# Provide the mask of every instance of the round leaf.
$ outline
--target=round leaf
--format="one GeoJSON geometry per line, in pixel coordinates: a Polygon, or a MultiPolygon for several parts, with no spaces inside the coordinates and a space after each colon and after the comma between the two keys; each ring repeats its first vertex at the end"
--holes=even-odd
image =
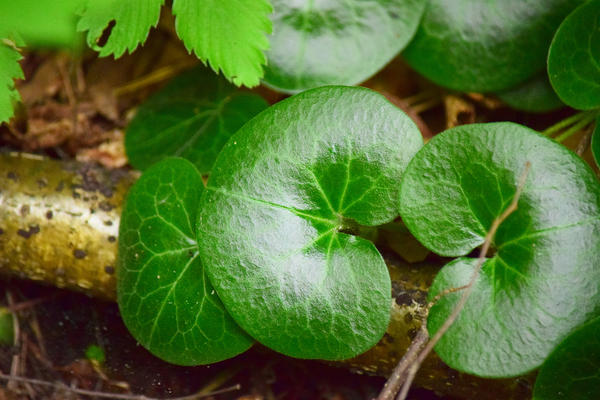
{"type": "Polygon", "coordinates": [[[232,137],[217,159],[200,204],[198,224],[199,248],[211,281],[231,315],[249,334],[266,346],[288,355],[301,358],[346,359],[365,351],[376,343],[385,331],[389,320],[391,300],[390,278],[381,256],[371,241],[349,234],[367,226],[376,226],[393,220],[397,215],[399,181],[409,160],[423,144],[417,128],[409,118],[380,95],[367,89],[346,87],[325,87],[304,92],[274,105],[251,120],[232,137]]]}
{"type": "Polygon", "coordinates": [[[529,112],[548,112],[563,107],[564,103],[560,100],[554,91],[548,79],[546,72],[544,72],[527,81],[512,88],[496,94],[500,99],[512,108],[529,112]]]}
{"type": "MultiPolygon", "coordinates": [[[[468,125],[449,130],[433,138],[409,164],[401,188],[401,215],[409,230],[432,251],[445,256],[465,256],[482,244],[491,224],[510,204],[527,161],[532,164],[517,209],[500,225],[493,243],[495,254],[485,262],[468,302],[456,321],[436,346],[436,351],[447,364],[456,369],[480,376],[497,377],[520,375],[539,366],[552,350],[572,329],[600,312],[600,184],[588,165],[564,147],[528,128],[511,123],[468,125]]],[[[469,281],[477,259],[462,257],[443,267],[431,287],[431,297],[449,288],[461,287],[469,281]]],[[[435,333],[450,314],[462,294],[458,292],[444,297],[433,308],[429,317],[429,331],[435,333]]]]}
{"type": "Polygon", "coordinates": [[[600,398],[600,318],[596,318],[575,331],[564,340],[552,353],[544,363],[536,380],[534,391],[534,400],[574,399],[581,400],[595,400],[600,398]]]}
{"type": "Polygon", "coordinates": [[[591,109],[600,107],[600,0],[592,0],[582,5],[569,15],[560,26],[551,45],[548,58],[548,71],[552,85],[561,99],[571,107],[579,109],[591,109]]]}
{"type": "Polygon", "coordinates": [[[462,91],[492,92],[509,88],[526,80],[545,68],[548,48],[554,33],[565,16],[585,0],[511,0],[497,1],[485,0],[431,0],[415,37],[403,54],[411,66],[426,77],[443,86],[462,91]]]}
{"type": "Polygon", "coordinates": [[[597,165],[600,167],[600,116],[596,121],[595,129],[592,135],[591,144],[592,153],[597,165]]]}
{"type": "Polygon", "coordinates": [[[264,80],[270,86],[286,92],[297,92],[322,85],[337,84],[351,85],[364,81],[378,71],[404,48],[414,35],[427,3],[425,0],[388,0],[373,2],[367,2],[360,0],[336,1],[326,0],[301,0],[292,2],[285,0],[273,0],[274,12],[272,17],[274,34],[270,38],[270,46],[264,80]]]}
{"type": "Polygon", "coordinates": [[[207,174],[222,147],[230,137],[248,120],[268,106],[265,100],[257,95],[240,91],[223,79],[204,67],[199,67],[183,73],[141,105],[135,117],[128,127],[125,139],[126,152],[130,163],[137,168],[142,170],[167,156],[180,156],[193,162],[202,174],[207,174]]]}
{"type": "Polygon", "coordinates": [[[146,171],[130,190],[122,214],[119,235],[119,266],[117,278],[117,288],[118,302],[123,320],[134,337],[155,355],[174,364],[191,365],[212,363],[235,356],[249,348],[253,342],[235,323],[227,313],[205,274],[197,249],[194,226],[198,201],[204,189],[201,177],[193,165],[184,159],[171,158],[158,163],[146,171]]]}

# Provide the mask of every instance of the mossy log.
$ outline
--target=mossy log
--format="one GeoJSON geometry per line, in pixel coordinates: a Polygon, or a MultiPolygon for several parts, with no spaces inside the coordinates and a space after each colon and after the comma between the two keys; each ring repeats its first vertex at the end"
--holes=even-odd
{"type": "MultiPolygon", "coordinates": [[[[82,292],[91,296],[114,301],[116,297],[116,281],[115,277],[119,218],[122,204],[128,189],[138,176],[138,172],[123,170],[108,170],[95,165],[68,161],[56,161],[38,156],[19,153],[2,153],[0,157],[0,273],[7,276],[16,276],[82,292]]],[[[394,299],[391,322],[385,335],[375,347],[359,357],[340,363],[358,372],[385,376],[389,374],[410,343],[420,326],[420,313],[426,302],[427,290],[438,269],[432,265],[409,265],[390,253],[385,256],[391,276],[394,299]]],[[[449,368],[433,354],[426,361],[417,377],[416,385],[458,398],[473,399],[526,399],[530,397],[532,377],[498,380],[481,379],[463,374],[449,368]]]]}

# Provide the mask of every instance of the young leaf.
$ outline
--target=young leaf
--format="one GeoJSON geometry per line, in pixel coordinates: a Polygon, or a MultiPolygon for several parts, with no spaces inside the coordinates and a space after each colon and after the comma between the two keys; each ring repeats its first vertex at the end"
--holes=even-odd
{"type": "Polygon", "coordinates": [[[0,38],[0,123],[8,121],[12,116],[14,112],[14,104],[20,100],[20,96],[15,87],[14,79],[23,79],[24,75],[19,63],[22,57],[14,42],[7,39],[0,38]]]}
{"type": "Polygon", "coordinates": [[[469,0],[431,0],[414,39],[406,49],[403,55],[410,65],[426,77],[443,86],[462,91],[496,92],[514,86],[528,79],[545,67],[548,47],[556,30],[565,16],[585,0],[515,0],[493,1],[469,0]]]}
{"type": "Polygon", "coordinates": [[[534,400],[572,399],[583,400],[596,400],[600,398],[600,318],[596,318],[578,329],[566,338],[552,353],[544,363],[536,380],[533,397],[534,400]]]}
{"type": "MultiPolygon", "coordinates": [[[[499,377],[520,375],[539,366],[557,344],[574,328],[600,312],[600,184],[589,166],[563,146],[525,127],[510,122],[462,126],[445,132],[432,139],[415,157],[408,166],[401,186],[401,215],[409,230],[427,247],[440,255],[460,257],[444,267],[437,276],[431,288],[431,297],[447,289],[461,287],[469,281],[478,259],[464,257],[484,242],[484,238],[492,223],[510,203],[527,162],[532,163],[516,210],[500,225],[493,243],[495,252],[485,263],[468,301],[458,318],[436,347],[436,351],[447,364],[456,369],[480,376],[499,377]]],[[[431,333],[436,332],[452,311],[462,293],[458,292],[444,297],[431,309],[428,327],[431,333]]]]}
{"type": "Polygon", "coordinates": [[[352,0],[340,2],[306,0],[291,2],[284,0],[275,0],[273,20],[274,32],[270,39],[271,47],[267,56],[269,61],[265,73],[265,83],[286,92],[297,92],[314,87],[331,84],[345,84],[352,85],[363,81],[378,71],[404,48],[414,35],[427,3],[425,0],[408,0],[400,1],[390,0],[371,2],[352,0]]]}
{"type": "Polygon", "coordinates": [[[119,232],[119,266],[117,278],[117,288],[118,302],[123,320],[134,337],[155,355],[171,363],[185,365],[208,364],[232,357],[248,349],[253,342],[235,323],[224,309],[206,275],[198,254],[194,226],[198,201],[203,191],[203,185],[201,177],[192,164],[181,158],[169,158],[149,168],[130,190],[123,210],[119,232]]]}
{"type": "Polygon", "coordinates": [[[168,155],[184,157],[194,163],[201,174],[207,174],[224,144],[245,122],[268,106],[265,100],[254,94],[238,91],[233,86],[204,67],[199,67],[186,72],[176,78],[139,107],[137,114],[128,127],[125,139],[126,152],[131,164],[142,171],[168,155]]]}
{"type": "Polygon", "coordinates": [[[232,137],[217,158],[199,206],[198,233],[200,253],[211,280],[228,311],[249,334],[266,346],[288,355],[301,358],[346,359],[363,352],[376,343],[386,330],[390,314],[391,294],[390,279],[383,260],[373,243],[351,233],[388,222],[396,218],[400,179],[409,160],[422,145],[421,135],[412,121],[383,97],[367,89],[346,87],[323,87],[304,92],[276,104],[253,118],[232,137]]]}
{"type": "Polygon", "coordinates": [[[179,36],[183,41],[188,51],[193,51],[204,63],[208,63],[215,72],[222,71],[225,77],[237,86],[244,85],[250,87],[258,85],[264,73],[262,67],[266,61],[263,51],[268,48],[268,41],[266,35],[271,33],[271,23],[268,17],[272,10],[269,0],[174,0],[172,8],[176,19],[176,29],[179,36]]]}
{"type": "Polygon", "coordinates": [[[524,83],[520,84],[513,88],[497,93],[498,98],[499,98],[508,105],[513,108],[529,112],[548,112],[559,108],[564,107],[564,103],[560,100],[554,91],[549,81],[547,74],[544,70],[543,72],[530,79],[524,83]]]}
{"type": "Polygon", "coordinates": [[[597,165],[600,167],[600,116],[596,121],[595,127],[594,131],[592,135],[591,144],[592,153],[597,165]]]}
{"type": "Polygon", "coordinates": [[[87,42],[90,47],[99,52],[100,56],[114,55],[115,59],[121,57],[126,51],[131,53],[141,44],[145,42],[151,28],[157,25],[164,0],[131,0],[127,1],[115,0],[87,0],[86,5],[77,26],[78,31],[87,31],[87,42]],[[103,45],[99,45],[99,41],[107,31],[109,31],[108,37],[103,45]]]}
{"type": "Polygon", "coordinates": [[[561,99],[571,107],[584,110],[600,107],[600,0],[592,0],[582,5],[570,14],[560,26],[552,42],[548,57],[548,71],[551,83],[561,99]]]}

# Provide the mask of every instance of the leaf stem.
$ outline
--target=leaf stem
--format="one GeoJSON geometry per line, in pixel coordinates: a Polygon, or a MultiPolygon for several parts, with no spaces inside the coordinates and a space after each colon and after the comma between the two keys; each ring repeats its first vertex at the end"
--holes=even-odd
{"type": "Polygon", "coordinates": [[[576,123],[590,114],[595,114],[595,111],[585,111],[583,112],[579,112],[567,118],[562,120],[547,128],[541,132],[544,136],[551,136],[556,133],[563,129],[568,127],[576,123]]]}
{"type": "Polygon", "coordinates": [[[596,112],[591,112],[589,113],[583,113],[584,115],[581,120],[572,126],[554,139],[559,143],[561,143],[568,138],[574,134],[578,132],[594,121],[596,117],[596,112]]]}

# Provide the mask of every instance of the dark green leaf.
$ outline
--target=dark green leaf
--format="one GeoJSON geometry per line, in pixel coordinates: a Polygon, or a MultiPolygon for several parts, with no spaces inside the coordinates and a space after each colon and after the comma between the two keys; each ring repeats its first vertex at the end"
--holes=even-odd
{"type": "MultiPolygon", "coordinates": [[[[438,353],[451,367],[476,375],[494,377],[519,375],[539,366],[552,350],[572,329],[600,312],[600,184],[588,165],[566,148],[528,128],[511,123],[470,124],[447,131],[432,139],[409,164],[401,188],[401,215],[409,230],[432,251],[445,256],[465,256],[484,242],[484,238],[492,223],[510,204],[527,161],[532,164],[516,210],[500,227],[493,243],[495,254],[486,261],[470,298],[457,320],[435,348],[438,353]]],[[[437,276],[431,288],[432,297],[444,290],[463,286],[468,283],[477,259],[462,257],[445,266],[437,276]]],[[[460,292],[443,297],[431,311],[428,330],[435,332],[451,312],[460,296],[460,292]]]]}
{"type": "Polygon", "coordinates": [[[600,107],[600,0],[592,0],[582,5],[569,15],[560,26],[552,42],[548,58],[548,71],[551,83],[561,99],[571,107],[579,109],[591,109],[600,107]]]}
{"type": "Polygon", "coordinates": [[[595,400],[600,399],[600,318],[596,318],[578,329],[566,338],[552,353],[544,363],[536,380],[534,391],[534,400],[554,400],[558,399],[595,400]]]}
{"type": "Polygon", "coordinates": [[[390,279],[383,259],[372,242],[348,233],[360,231],[362,226],[376,226],[393,220],[397,213],[400,179],[409,160],[422,145],[422,139],[417,128],[409,118],[380,95],[363,88],[341,87],[325,87],[307,91],[276,104],[252,119],[233,136],[218,157],[200,203],[198,229],[200,252],[211,280],[229,312],[247,332],[266,346],[288,355],[302,358],[345,359],[365,351],[380,339],[388,324],[391,304],[390,279]]]}
{"type": "Polygon", "coordinates": [[[13,315],[9,310],[4,307],[0,307],[0,345],[8,346],[12,346],[14,343],[14,328],[13,315]]]}
{"type": "Polygon", "coordinates": [[[548,112],[563,107],[564,103],[557,96],[549,82],[547,74],[544,70],[543,73],[537,75],[533,78],[512,88],[496,94],[499,98],[511,107],[520,110],[531,112],[548,112]]]}
{"type": "Polygon", "coordinates": [[[193,162],[202,174],[208,174],[219,152],[230,136],[234,133],[249,119],[267,107],[267,103],[258,95],[239,91],[224,79],[216,76],[208,69],[202,67],[193,69],[182,74],[140,106],[136,115],[127,129],[125,142],[127,155],[131,164],[142,171],[166,156],[181,156],[193,162]]]}
{"type": "Polygon", "coordinates": [[[600,167],[600,116],[596,121],[595,129],[592,135],[591,144],[592,153],[597,165],[600,167]]]}
{"type": "Polygon", "coordinates": [[[497,1],[465,0],[431,0],[415,37],[403,54],[408,63],[426,77],[443,86],[462,91],[494,92],[509,88],[526,80],[545,67],[548,47],[556,30],[565,16],[585,0],[509,0],[497,1]]]}
{"type": "Polygon", "coordinates": [[[199,257],[193,228],[196,217],[197,205],[204,188],[201,177],[192,164],[181,158],[171,158],[162,161],[146,171],[130,190],[122,214],[119,235],[119,266],[117,280],[118,302],[123,320],[134,337],[154,354],[172,363],[184,365],[208,364],[232,357],[248,349],[253,342],[235,323],[224,309],[206,275],[199,257]]]}
{"type": "Polygon", "coordinates": [[[273,31],[265,77],[266,84],[287,92],[296,92],[319,86],[331,84],[355,84],[363,81],[378,71],[404,48],[414,35],[428,0],[382,0],[374,2],[358,0],[336,1],[324,1],[304,0],[291,2],[286,0],[274,0],[273,31]]]}

